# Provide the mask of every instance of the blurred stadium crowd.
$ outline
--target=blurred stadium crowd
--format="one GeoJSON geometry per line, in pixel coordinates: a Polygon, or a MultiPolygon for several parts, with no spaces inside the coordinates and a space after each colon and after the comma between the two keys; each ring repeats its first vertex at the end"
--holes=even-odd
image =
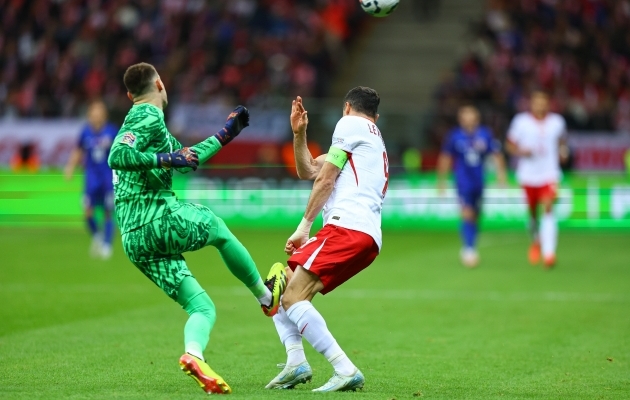
{"type": "Polygon", "coordinates": [[[201,102],[226,100],[254,105],[269,101],[275,97],[299,94],[306,96],[321,96],[326,94],[330,76],[344,57],[345,50],[354,37],[365,17],[356,0],[134,0],[0,0],[0,116],[75,116],[83,113],[87,101],[103,97],[110,109],[124,113],[129,108],[121,78],[127,66],[140,61],[152,62],[161,73],[169,91],[169,99],[180,102],[201,102]]]}
{"type": "Polygon", "coordinates": [[[528,93],[534,88],[543,88],[552,95],[554,111],[564,114],[570,129],[597,131],[630,131],[630,28],[630,0],[490,0],[483,21],[473,28],[474,38],[455,73],[446,75],[436,91],[438,114],[437,122],[433,126],[433,137],[438,141],[454,120],[457,107],[463,101],[472,101],[481,106],[487,121],[499,136],[504,135],[512,115],[516,112],[526,110],[528,93]]]}

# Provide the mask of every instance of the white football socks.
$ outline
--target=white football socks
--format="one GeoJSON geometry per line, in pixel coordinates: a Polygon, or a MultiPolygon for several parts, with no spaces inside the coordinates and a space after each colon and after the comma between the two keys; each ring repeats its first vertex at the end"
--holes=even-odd
{"type": "Polygon", "coordinates": [[[247,288],[254,294],[254,296],[257,298],[261,305],[270,306],[272,299],[272,294],[270,290],[264,284],[262,278],[259,278],[257,282],[252,286],[247,288]]]}
{"type": "Polygon", "coordinates": [[[554,256],[556,251],[558,230],[557,223],[555,217],[552,213],[546,213],[542,216],[540,230],[541,245],[542,253],[543,257],[547,257],[554,256]]]}
{"type": "Polygon", "coordinates": [[[286,364],[289,366],[297,365],[305,361],[306,359],[302,342],[302,337],[296,325],[288,318],[286,313],[282,307],[279,307],[277,313],[273,316],[273,320],[281,341],[285,347],[287,355],[287,360],[286,364]]]}
{"type": "Polygon", "coordinates": [[[287,316],[295,325],[304,338],[320,353],[332,364],[337,373],[348,376],[354,374],[357,369],[340,347],[330,332],[327,328],[325,321],[321,315],[313,306],[309,301],[300,301],[291,306],[286,312],[287,316]]]}

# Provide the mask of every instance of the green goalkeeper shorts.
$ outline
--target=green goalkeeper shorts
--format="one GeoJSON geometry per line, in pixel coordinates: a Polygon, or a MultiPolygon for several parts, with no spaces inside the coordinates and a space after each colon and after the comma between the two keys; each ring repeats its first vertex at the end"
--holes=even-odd
{"type": "Polygon", "coordinates": [[[192,276],[181,253],[197,250],[214,243],[224,236],[231,235],[224,222],[208,208],[202,205],[187,203],[179,203],[171,208],[171,212],[135,230],[123,234],[122,239],[124,251],[135,266],[146,276],[164,291],[168,296],[177,301],[178,288],[185,277],[192,276]]]}

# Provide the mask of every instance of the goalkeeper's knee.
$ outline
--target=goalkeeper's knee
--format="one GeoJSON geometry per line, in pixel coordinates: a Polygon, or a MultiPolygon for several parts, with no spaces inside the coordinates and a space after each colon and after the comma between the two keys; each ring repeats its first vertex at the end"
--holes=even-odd
{"type": "Polygon", "coordinates": [[[188,276],[182,280],[179,288],[178,297],[178,302],[189,315],[196,313],[200,313],[213,321],[216,317],[216,310],[214,304],[206,292],[199,284],[195,278],[188,276]]]}
{"type": "Polygon", "coordinates": [[[203,292],[194,297],[184,308],[186,312],[190,315],[197,313],[201,314],[213,322],[216,318],[216,309],[214,304],[206,292],[203,292]]]}
{"type": "Polygon", "coordinates": [[[216,217],[217,231],[216,236],[213,241],[212,245],[220,249],[224,247],[229,245],[234,242],[238,242],[238,239],[234,235],[229,229],[225,223],[220,217],[216,217]]]}

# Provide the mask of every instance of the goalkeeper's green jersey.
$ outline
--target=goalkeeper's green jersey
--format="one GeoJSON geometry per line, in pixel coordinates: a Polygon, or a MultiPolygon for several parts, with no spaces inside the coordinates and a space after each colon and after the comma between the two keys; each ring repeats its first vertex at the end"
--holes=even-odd
{"type": "MultiPolygon", "coordinates": [[[[135,104],[128,113],[122,126],[112,145],[108,161],[113,173],[117,222],[123,234],[142,226],[170,212],[170,208],[178,202],[172,188],[173,169],[159,168],[156,153],[170,153],[182,148],[180,142],[171,135],[166,126],[163,111],[151,103],[135,104]]],[[[213,136],[192,147],[198,153],[200,164],[204,163],[221,149],[219,141],[213,136]]],[[[178,169],[182,173],[190,172],[190,168],[178,169]]]]}

